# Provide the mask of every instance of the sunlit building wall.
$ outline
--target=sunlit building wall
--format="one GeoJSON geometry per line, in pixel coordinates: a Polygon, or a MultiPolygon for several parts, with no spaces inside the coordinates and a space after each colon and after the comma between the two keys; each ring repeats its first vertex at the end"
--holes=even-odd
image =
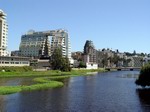
{"type": "Polygon", "coordinates": [[[6,19],[6,15],[1,9],[0,11],[0,56],[7,56],[8,55],[7,46],[8,30],[8,25],[6,19]]]}
{"type": "Polygon", "coordinates": [[[68,32],[64,30],[52,30],[46,31],[36,32],[32,30],[30,31],[24,35],[22,35],[21,39],[20,48],[19,48],[21,56],[34,57],[46,56],[50,56],[56,48],[61,48],[62,52],[62,55],[65,57],[69,57],[67,58],[71,59],[71,51],[70,40],[68,34],[68,32]]]}

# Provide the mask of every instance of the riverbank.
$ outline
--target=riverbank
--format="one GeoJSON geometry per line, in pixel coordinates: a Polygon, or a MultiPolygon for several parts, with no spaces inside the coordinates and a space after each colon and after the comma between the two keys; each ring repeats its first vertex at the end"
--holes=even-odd
{"type": "Polygon", "coordinates": [[[0,86],[0,95],[4,95],[9,94],[20,92],[27,91],[40,90],[52,88],[62,87],[64,85],[62,81],[60,81],[66,78],[78,76],[94,75],[93,74],[93,72],[105,72],[105,70],[103,69],[98,69],[96,70],[73,70],[70,72],[53,71],[53,70],[41,72],[32,71],[28,72],[0,72],[0,77],[3,78],[21,77],[36,77],[32,80],[37,83],[33,85],[30,85],[26,86],[28,85],[11,86],[0,86]]]}
{"type": "Polygon", "coordinates": [[[26,91],[41,90],[45,89],[52,88],[62,87],[63,85],[63,83],[58,81],[47,81],[47,83],[38,83],[33,85],[27,86],[23,85],[22,87],[22,85],[16,86],[0,86],[0,95],[5,95],[14,93],[26,91]]]}
{"type": "Polygon", "coordinates": [[[70,72],[63,72],[56,70],[42,71],[35,71],[21,72],[0,72],[0,78],[4,78],[17,77],[41,77],[50,76],[54,76],[69,75],[83,75],[88,72],[105,72],[106,70],[102,68],[100,69],[89,69],[91,70],[81,69],[73,70],[70,72]]]}

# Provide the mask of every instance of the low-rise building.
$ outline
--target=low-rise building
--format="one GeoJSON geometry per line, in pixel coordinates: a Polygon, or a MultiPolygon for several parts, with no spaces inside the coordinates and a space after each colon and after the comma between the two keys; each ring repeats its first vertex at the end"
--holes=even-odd
{"type": "Polygon", "coordinates": [[[30,66],[31,66],[35,69],[49,69],[50,67],[50,63],[49,59],[43,59],[45,60],[41,59],[32,59],[30,62],[30,66]]]}
{"type": "Polygon", "coordinates": [[[18,66],[30,66],[30,58],[24,57],[16,57],[4,56],[0,56],[0,65],[1,67],[10,66],[15,66],[13,67],[18,66]]]}
{"type": "Polygon", "coordinates": [[[150,57],[144,57],[143,60],[144,64],[143,62],[143,65],[149,63],[150,63],[150,57]]]}

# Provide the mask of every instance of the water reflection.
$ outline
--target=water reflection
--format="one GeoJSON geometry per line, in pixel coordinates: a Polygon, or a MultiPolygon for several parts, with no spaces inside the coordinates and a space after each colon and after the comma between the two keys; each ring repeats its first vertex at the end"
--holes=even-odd
{"type": "Polygon", "coordinates": [[[0,78],[0,86],[10,86],[23,85],[29,85],[34,84],[36,83],[31,80],[34,78],[0,78]]]}
{"type": "Polygon", "coordinates": [[[5,112],[4,107],[6,105],[4,99],[5,99],[3,95],[2,97],[0,94],[0,112],[5,112]]]}
{"type": "MultiPolygon", "coordinates": [[[[36,91],[29,91],[13,94],[6,96],[5,98],[3,97],[5,100],[0,99],[0,103],[4,105],[0,105],[0,112],[2,111],[3,112],[54,112],[51,110],[57,110],[61,112],[66,112],[65,109],[64,104],[67,105],[69,105],[64,101],[68,98],[64,96],[69,96],[66,93],[65,89],[59,88],[55,89],[44,90],[36,91]]],[[[66,84],[68,84],[69,79],[65,79],[63,80],[62,81],[66,84]]],[[[67,86],[68,85],[65,85],[66,87],[63,88],[67,88],[67,86]]]]}
{"type": "Polygon", "coordinates": [[[144,112],[149,112],[150,110],[150,89],[144,89],[140,88],[142,89],[137,89],[136,91],[139,97],[140,102],[143,108],[144,112]]]}
{"type": "Polygon", "coordinates": [[[142,102],[142,104],[146,105],[150,105],[150,89],[137,89],[136,91],[139,97],[141,102],[142,102]]]}
{"type": "Polygon", "coordinates": [[[0,96],[0,112],[55,112],[148,112],[150,109],[150,98],[149,93],[150,95],[150,90],[142,91],[144,90],[136,90],[137,87],[134,83],[136,79],[134,77],[124,78],[118,76],[123,76],[129,74],[135,75],[139,73],[139,71],[120,71],[118,72],[114,72],[100,73],[96,75],[92,76],[85,76],[69,78],[62,81],[66,84],[61,88],[51,89],[39,91],[26,92],[18,93],[6,96],[0,96]]]}

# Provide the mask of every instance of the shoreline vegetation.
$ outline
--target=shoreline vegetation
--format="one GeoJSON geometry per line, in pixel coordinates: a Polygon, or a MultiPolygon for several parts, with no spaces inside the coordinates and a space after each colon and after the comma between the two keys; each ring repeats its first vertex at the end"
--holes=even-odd
{"type": "Polygon", "coordinates": [[[62,81],[64,79],[77,76],[84,76],[93,75],[93,72],[105,72],[105,70],[103,69],[95,69],[87,70],[79,69],[77,70],[73,70],[70,72],[62,72],[57,70],[41,71],[43,72],[35,71],[19,72],[0,72],[0,78],[7,78],[28,77],[34,77],[33,80],[37,84],[30,85],[26,86],[28,85],[9,86],[0,86],[0,95],[4,95],[11,94],[19,92],[28,91],[38,90],[42,90],[51,88],[55,88],[62,87],[64,85],[62,81]]]}
{"type": "Polygon", "coordinates": [[[135,82],[136,85],[141,86],[144,88],[146,87],[150,87],[150,63],[146,64],[142,67],[142,68],[140,72],[140,74],[138,78],[135,82]]]}

